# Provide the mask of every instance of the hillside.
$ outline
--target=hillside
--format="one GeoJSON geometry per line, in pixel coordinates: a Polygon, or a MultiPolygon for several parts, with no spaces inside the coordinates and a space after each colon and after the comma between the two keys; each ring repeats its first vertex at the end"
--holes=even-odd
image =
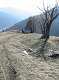
{"type": "MultiPolygon", "coordinates": [[[[32,26],[34,33],[41,33],[41,30],[39,21],[43,22],[42,21],[42,17],[41,19],[42,14],[40,15],[39,15],[31,17],[24,20],[15,24],[15,25],[6,30],[7,31],[18,30],[18,28],[21,32],[22,28],[23,28],[26,33],[27,29],[25,29],[26,26],[28,21],[29,21],[30,18],[31,18],[33,25],[32,26]]],[[[59,36],[59,17],[58,15],[57,19],[54,20],[51,26],[50,35],[53,36],[59,36]]]]}
{"type": "Polygon", "coordinates": [[[17,19],[15,18],[16,17],[8,13],[1,11],[0,12],[0,32],[2,29],[6,29],[6,28],[11,26],[15,24],[17,21],[17,19]]]}
{"type": "MultiPolygon", "coordinates": [[[[0,80],[44,80],[42,79],[47,80],[58,80],[59,78],[59,59],[48,59],[47,57],[47,61],[45,61],[42,59],[41,58],[41,57],[38,58],[34,56],[29,55],[26,53],[24,52],[27,50],[29,49],[27,48],[31,48],[35,49],[37,46],[38,45],[32,46],[39,41],[40,43],[40,35],[38,34],[32,33],[34,34],[26,34],[11,32],[3,32],[5,33],[0,33],[0,80]]],[[[58,41],[56,43],[51,40],[55,40],[56,42],[56,37],[51,37],[48,42],[50,44],[48,45],[50,50],[53,50],[58,51],[59,49],[59,38],[58,41]]],[[[49,49],[47,52],[49,53],[49,49]]]]}

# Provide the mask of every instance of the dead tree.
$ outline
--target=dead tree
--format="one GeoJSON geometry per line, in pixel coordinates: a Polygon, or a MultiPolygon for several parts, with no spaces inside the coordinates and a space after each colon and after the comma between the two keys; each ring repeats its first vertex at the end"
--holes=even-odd
{"type": "Polygon", "coordinates": [[[44,3],[43,4],[44,10],[42,10],[39,8],[43,13],[41,15],[41,20],[39,22],[42,34],[41,39],[41,40],[44,39],[43,41],[40,49],[38,49],[36,53],[38,54],[39,53],[44,54],[43,51],[44,53],[44,49],[48,39],[49,39],[49,34],[51,27],[52,22],[59,16],[58,10],[56,9],[58,9],[58,5],[57,4],[51,9],[50,10],[48,6],[45,10],[44,3]]]}
{"type": "Polygon", "coordinates": [[[38,22],[40,23],[40,27],[42,32],[42,37],[40,38],[46,39],[47,38],[48,39],[49,38],[49,34],[51,27],[52,22],[59,16],[58,9],[57,11],[58,7],[57,4],[55,7],[50,10],[49,11],[48,6],[46,10],[44,7],[43,17],[41,16],[43,23],[42,22],[38,22]]]}

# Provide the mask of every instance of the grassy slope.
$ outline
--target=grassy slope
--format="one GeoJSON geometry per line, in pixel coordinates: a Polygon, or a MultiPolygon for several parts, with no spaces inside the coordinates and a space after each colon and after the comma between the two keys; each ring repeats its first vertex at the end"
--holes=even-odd
{"type": "MultiPolygon", "coordinates": [[[[30,47],[35,43],[37,42],[40,37],[38,34],[25,34],[10,32],[6,32],[4,33],[0,33],[0,80],[58,80],[59,78],[59,61],[58,59],[54,60],[50,60],[46,61],[41,60],[41,58],[36,58],[30,55],[27,55],[23,53],[24,50],[29,48],[30,47]],[[16,71],[16,73],[13,72],[16,71]],[[9,78],[12,77],[11,79],[9,78]]],[[[55,45],[54,43],[53,46],[55,45]]]]}

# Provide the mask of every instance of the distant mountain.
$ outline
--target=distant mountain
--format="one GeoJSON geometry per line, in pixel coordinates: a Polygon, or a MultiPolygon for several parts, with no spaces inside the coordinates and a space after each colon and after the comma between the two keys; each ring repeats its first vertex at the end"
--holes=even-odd
{"type": "Polygon", "coordinates": [[[17,30],[22,30],[22,28],[25,28],[28,21],[28,19],[24,19],[26,20],[23,20],[15,24],[11,27],[6,29],[6,31],[10,31],[17,30]]]}
{"type": "Polygon", "coordinates": [[[51,26],[50,35],[59,36],[59,15],[53,22],[51,26]]]}
{"type": "Polygon", "coordinates": [[[17,21],[16,17],[8,13],[6,13],[2,11],[0,11],[0,32],[3,28],[4,29],[11,26],[17,22],[17,21]]]}
{"type": "MultiPolygon", "coordinates": [[[[50,35],[55,36],[59,36],[59,15],[53,22],[51,26],[50,35]]],[[[27,19],[17,23],[13,26],[7,29],[7,31],[16,30],[22,30],[22,28],[25,28],[27,24],[27,23],[29,20],[29,18],[27,19]]],[[[40,15],[39,15],[32,17],[32,18],[34,25],[34,32],[37,33],[41,33],[40,27],[39,24],[39,20],[41,20],[40,17],[40,15]]]]}
{"type": "MultiPolygon", "coordinates": [[[[39,21],[41,21],[42,19],[41,16],[44,16],[41,14],[41,15],[33,16],[33,17],[31,17],[24,20],[15,24],[15,25],[7,29],[7,31],[11,31],[11,30],[22,30],[22,29],[25,29],[25,33],[27,30],[25,28],[26,27],[27,23],[29,20],[31,18],[32,21],[33,23],[33,26],[32,26],[35,33],[41,33],[40,24],[39,24],[39,21]],[[33,27],[34,26],[34,27],[33,27]]],[[[53,22],[51,26],[50,35],[52,35],[52,36],[59,36],[59,16],[53,22]]],[[[58,12],[59,12],[59,9],[58,9],[58,12]]]]}
{"type": "Polygon", "coordinates": [[[12,8],[0,8],[0,32],[3,28],[4,29],[8,28],[12,26],[16,23],[20,21],[25,19],[30,16],[30,14],[23,11],[19,11],[12,8]]]}

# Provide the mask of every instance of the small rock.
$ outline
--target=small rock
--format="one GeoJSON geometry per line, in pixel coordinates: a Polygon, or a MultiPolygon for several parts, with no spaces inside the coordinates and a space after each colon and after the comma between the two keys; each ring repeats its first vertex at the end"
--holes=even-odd
{"type": "Polygon", "coordinates": [[[25,53],[27,55],[29,54],[24,50],[23,53],[25,53]]]}

